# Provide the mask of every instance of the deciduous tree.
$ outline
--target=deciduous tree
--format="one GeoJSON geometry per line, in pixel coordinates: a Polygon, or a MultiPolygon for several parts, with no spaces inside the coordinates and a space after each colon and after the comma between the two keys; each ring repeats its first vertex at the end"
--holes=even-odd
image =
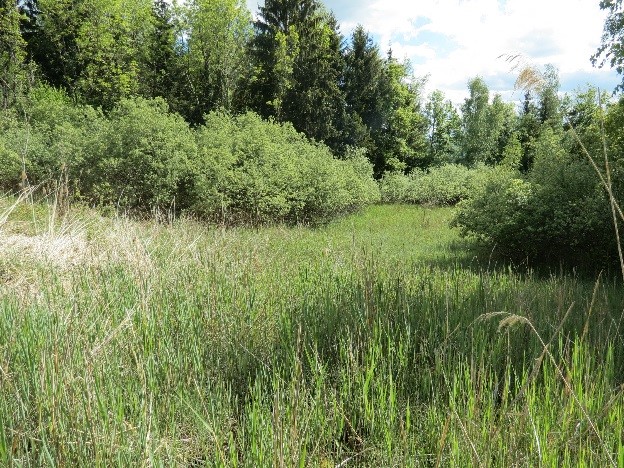
{"type": "Polygon", "coordinates": [[[21,92],[24,86],[26,76],[26,72],[24,62],[26,55],[25,51],[26,43],[22,38],[20,28],[21,16],[18,6],[14,0],[0,0],[0,109],[5,109],[10,106],[21,92]]]}
{"type": "Polygon", "coordinates": [[[429,142],[428,159],[433,166],[456,161],[459,157],[461,149],[461,120],[457,111],[451,101],[445,99],[444,93],[436,89],[430,96],[425,108],[425,114],[428,120],[428,138],[429,142]]]}
{"type": "MultiPolygon", "coordinates": [[[[601,0],[600,4],[600,8],[606,11],[608,16],[605,22],[601,45],[591,59],[593,64],[601,67],[608,63],[610,67],[614,68],[620,75],[624,75],[624,9],[623,0],[601,0]]],[[[617,88],[624,91],[624,77],[622,82],[617,88]]]]}

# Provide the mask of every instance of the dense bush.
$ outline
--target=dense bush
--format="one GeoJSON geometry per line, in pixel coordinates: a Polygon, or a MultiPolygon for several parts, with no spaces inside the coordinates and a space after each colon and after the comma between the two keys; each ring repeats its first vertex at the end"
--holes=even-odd
{"type": "Polygon", "coordinates": [[[392,172],[386,173],[380,182],[380,187],[383,201],[390,203],[407,203],[437,205],[453,205],[460,201],[470,197],[484,182],[487,175],[493,170],[489,167],[482,165],[472,168],[456,164],[449,164],[432,168],[427,171],[416,170],[406,175],[401,172],[392,172]]]}
{"type": "Polygon", "coordinates": [[[379,192],[372,178],[372,168],[362,155],[343,160],[335,160],[327,147],[311,143],[290,125],[264,121],[255,114],[250,113],[237,117],[231,117],[217,112],[206,116],[206,124],[197,131],[199,155],[195,165],[192,211],[206,218],[234,219],[239,221],[257,223],[280,221],[293,222],[319,222],[338,214],[378,200],[379,192]]]}
{"type": "Polygon", "coordinates": [[[14,150],[24,155],[26,174],[31,185],[40,185],[45,188],[56,187],[61,179],[67,180],[72,186],[72,192],[78,192],[84,170],[98,140],[105,121],[101,113],[89,106],[75,105],[64,92],[45,86],[41,86],[33,89],[24,102],[21,114],[27,119],[24,125],[14,126],[11,144],[14,150]]]}
{"type": "Polygon", "coordinates": [[[170,113],[164,100],[136,98],[123,100],[106,116],[91,107],[73,104],[66,94],[48,87],[38,87],[29,95],[19,113],[6,113],[0,120],[0,190],[13,191],[20,187],[23,165],[28,183],[54,189],[63,186],[67,195],[93,205],[108,205],[135,212],[172,208],[204,219],[229,223],[307,222],[315,223],[379,200],[379,189],[372,176],[372,167],[362,152],[350,151],[343,160],[335,159],[327,146],[310,142],[290,125],[264,121],[253,112],[237,117],[216,113],[206,116],[206,124],[194,131],[178,114],[170,113]]]}
{"type": "Polygon", "coordinates": [[[461,203],[455,222],[464,235],[475,238],[484,244],[507,256],[545,260],[564,260],[577,264],[604,259],[614,252],[615,244],[608,200],[593,169],[588,162],[565,148],[563,144],[563,135],[556,134],[549,128],[543,130],[536,144],[536,157],[533,169],[525,176],[507,169],[501,169],[494,171],[471,199],[461,203]]]}
{"type": "Polygon", "coordinates": [[[186,202],[185,197],[181,197],[181,189],[191,172],[191,165],[196,157],[197,147],[193,133],[186,122],[178,115],[169,112],[167,104],[161,99],[148,100],[141,98],[123,100],[110,114],[97,140],[97,146],[90,156],[89,163],[80,179],[84,195],[89,201],[104,204],[114,203],[124,208],[132,210],[145,210],[153,208],[166,208],[172,206],[184,207],[186,202]]]}
{"type": "Polygon", "coordinates": [[[0,121],[0,191],[13,191],[18,188],[21,180],[22,163],[22,159],[15,142],[16,136],[20,133],[20,128],[17,120],[11,115],[7,113],[0,121]]]}

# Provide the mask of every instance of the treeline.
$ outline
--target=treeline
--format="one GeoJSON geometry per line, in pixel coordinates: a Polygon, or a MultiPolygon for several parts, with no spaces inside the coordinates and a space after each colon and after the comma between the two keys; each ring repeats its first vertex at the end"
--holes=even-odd
{"type": "Polygon", "coordinates": [[[193,128],[205,123],[205,115],[219,110],[236,116],[250,111],[277,122],[288,122],[309,138],[327,145],[337,157],[343,157],[352,148],[364,148],[377,178],[387,171],[423,169],[448,163],[475,164],[496,164],[521,143],[525,171],[531,162],[531,141],[540,125],[562,121],[558,110],[556,72],[549,71],[549,86],[538,95],[528,97],[519,117],[513,104],[505,103],[499,95],[491,97],[485,82],[477,77],[469,83],[470,96],[459,110],[439,91],[423,96],[423,80],[415,77],[408,62],[399,61],[390,51],[383,54],[363,27],[359,25],[347,39],[341,34],[335,17],[317,0],[267,0],[254,21],[243,0],[190,0],[179,5],[161,0],[1,0],[0,89],[3,109],[11,107],[37,82],[65,91],[73,102],[98,108],[108,115],[124,98],[163,98],[172,112],[180,114],[193,128]]]}
{"type": "Polygon", "coordinates": [[[179,113],[192,127],[203,124],[208,113],[219,110],[237,115],[252,111],[267,119],[290,123],[307,137],[326,144],[340,157],[351,147],[366,147],[378,175],[397,161],[410,167],[426,165],[426,120],[420,104],[421,83],[412,74],[408,64],[398,60],[389,52],[383,55],[363,27],[358,27],[348,40],[341,35],[338,24],[332,13],[316,0],[267,0],[254,21],[243,0],[192,0],[178,4],[160,0],[1,0],[0,77],[3,109],[12,106],[29,85],[40,81],[66,92],[74,101],[110,112],[121,100],[134,97],[163,98],[172,112],[179,113]]]}

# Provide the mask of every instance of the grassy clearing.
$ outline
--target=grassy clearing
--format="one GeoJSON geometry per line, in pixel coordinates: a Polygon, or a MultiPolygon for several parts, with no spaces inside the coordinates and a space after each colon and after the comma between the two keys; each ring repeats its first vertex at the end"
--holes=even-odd
{"type": "Polygon", "coordinates": [[[320,228],[211,229],[184,219],[168,225],[102,218],[82,211],[58,220],[44,207],[19,206],[0,228],[0,466],[139,466],[560,466],[624,464],[622,381],[624,366],[621,319],[624,308],[624,290],[613,280],[588,281],[571,275],[540,276],[506,267],[478,267],[448,224],[452,210],[380,205],[320,228]]]}

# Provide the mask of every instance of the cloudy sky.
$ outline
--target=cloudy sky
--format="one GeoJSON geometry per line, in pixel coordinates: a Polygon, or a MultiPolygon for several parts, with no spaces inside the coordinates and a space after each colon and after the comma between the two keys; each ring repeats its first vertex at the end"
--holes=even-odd
{"type": "MultiPolygon", "coordinates": [[[[359,22],[373,35],[383,52],[391,46],[396,58],[410,58],[416,76],[428,75],[428,90],[442,89],[449,98],[458,103],[464,100],[468,80],[477,75],[483,77],[492,91],[499,92],[507,99],[520,100],[519,92],[513,93],[515,77],[510,65],[500,55],[521,54],[528,61],[537,65],[552,64],[559,68],[562,91],[571,91],[589,82],[611,92],[621,79],[608,68],[600,70],[591,66],[590,58],[600,43],[605,15],[599,8],[597,0],[324,0],[325,5],[334,12],[341,24],[341,31],[346,37],[359,22]]],[[[248,0],[251,11],[263,0],[248,0]]]]}

